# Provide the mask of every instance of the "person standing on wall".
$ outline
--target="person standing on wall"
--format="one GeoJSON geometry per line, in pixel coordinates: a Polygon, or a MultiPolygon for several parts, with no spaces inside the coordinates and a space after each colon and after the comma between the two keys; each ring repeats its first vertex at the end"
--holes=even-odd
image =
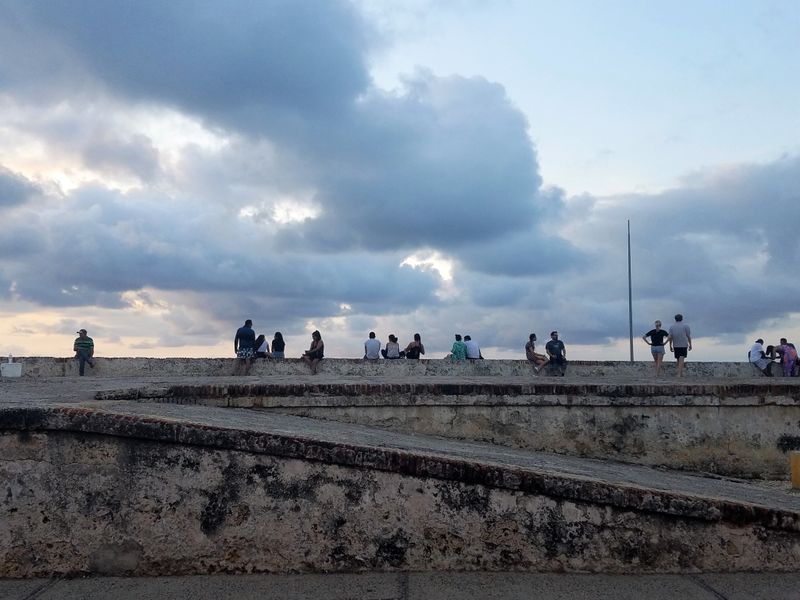
{"type": "Polygon", "coordinates": [[[561,377],[565,376],[566,366],[567,366],[566,351],[564,343],[559,339],[559,335],[557,331],[552,331],[550,335],[551,339],[547,342],[545,349],[549,357],[550,370],[555,369],[561,377]]]}
{"type": "Polygon", "coordinates": [[[655,368],[655,376],[659,376],[665,352],[664,344],[670,334],[665,330],[661,329],[662,324],[660,320],[655,321],[655,327],[643,335],[642,339],[651,346],[651,353],[653,357],[655,368]],[[647,338],[651,338],[649,342],[647,338]]]}
{"type": "Polygon", "coordinates": [[[688,357],[688,351],[692,351],[692,344],[690,327],[683,320],[682,314],[676,314],[674,318],[675,322],[669,329],[668,340],[671,352],[673,352],[677,362],[677,377],[682,377],[683,373],[685,359],[688,357]]]}
{"type": "Polygon", "coordinates": [[[84,377],[85,368],[85,364],[88,363],[90,368],[94,368],[95,362],[93,358],[94,350],[94,346],[93,339],[87,335],[87,330],[82,328],[78,331],[79,337],[74,340],[73,351],[76,351],[75,357],[79,362],[79,375],[84,377]]]}
{"type": "Polygon", "coordinates": [[[243,362],[245,367],[244,374],[249,373],[251,362],[256,352],[255,342],[256,338],[255,332],[252,328],[252,320],[247,319],[242,327],[237,330],[234,341],[234,351],[238,359],[237,364],[236,372],[239,373],[241,368],[243,362]]]}

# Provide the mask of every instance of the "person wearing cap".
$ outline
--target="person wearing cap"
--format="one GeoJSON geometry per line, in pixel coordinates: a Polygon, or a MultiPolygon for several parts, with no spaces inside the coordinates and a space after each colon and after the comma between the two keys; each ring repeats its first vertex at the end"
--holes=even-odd
{"type": "Polygon", "coordinates": [[[749,361],[757,367],[765,376],[770,377],[772,376],[771,367],[773,363],[766,356],[763,345],[763,339],[759,338],[755,342],[749,351],[749,361]]]}
{"type": "Polygon", "coordinates": [[[547,342],[545,349],[550,359],[551,369],[556,368],[559,372],[560,376],[564,376],[565,374],[567,364],[566,355],[566,350],[563,341],[559,340],[557,331],[552,331],[550,335],[551,339],[547,342]]]}
{"type": "Polygon", "coordinates": [[[82,328],[78,331],[79,337],[74,340],[73,350],[76,352],[75,357],[79,362],[79,375],[84,377],[85,365],[87,362],[92,369],[95,365],[93,357],[94,351],[94,346],[93,339],[87,335],[87,330],[82,328]]]}

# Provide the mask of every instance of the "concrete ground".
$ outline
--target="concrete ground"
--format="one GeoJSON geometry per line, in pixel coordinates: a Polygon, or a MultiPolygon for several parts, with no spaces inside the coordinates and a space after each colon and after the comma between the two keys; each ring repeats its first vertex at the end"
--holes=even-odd
{"type": "Polygon", "coordinates": [[[797,600],[800,596],[800,572],[767,574],[621,575],[499,573],[383,573],[304,575],[221,575],[186,577],[53,579],[47,580],[0,580],[0,600],[75,600],[84,599],[147,600],[187,599],[198,600],[231,598],[238,600],[409,600],[516,599],[578,600],[582,599],[637,600],[797,600]]]}

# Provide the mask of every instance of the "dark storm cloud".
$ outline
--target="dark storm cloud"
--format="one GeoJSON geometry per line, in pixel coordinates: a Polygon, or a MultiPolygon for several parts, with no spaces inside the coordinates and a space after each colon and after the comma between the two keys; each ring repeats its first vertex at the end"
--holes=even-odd
{"type": "MultiPolygon", "coordinates": [[[[222,217],[212,211],[191,216],[191,204],[143,194],[122,194],[96,187],[81,189],[57,204],[59,216],[41,222],[39,232],[44,241],[20,263],[11,262],[1,267],[4,275],[14,280],[19,298],[57,307],[90,304],[112,307],[124,306],[120,293],[147,287],[175,291],[222,292],[251,299],[261,305],[272,303],[295,314],[339,314],[339,303],[353,304],[367,310],[411,310],[421,303],[436,302],[432,295],[437,282],[431,274],[400,265],[402,257],[390,254],[372,255],[343,254],[323,261],[313,255],[294,253],[281,256],[257,252],[260,233],[252,224],[222,217]]],[[[23,224],[33,215],[19,212],[7,225],[12,229],[23,224]]]]}
{"type": "Polygon", "coordinates": [[[39,193],[39,188],[25,178],[10,171],[0,166],[0,211],[5,207],[10,207],[24,204],[34,197],[39,193]]]}
{"type": "MultiPolygon", "coordinates": [[[[30,34],[62,45],[79,67],[93,74],[114,92],[137,99],[178,106],[227,125],[245,129],[257,123],[275,123],[299,112],[321,114],[337,111],[365,89],[368,79],[363,53],[367,31],[351,4],[342,1],[320,2],[309,0],[271,0],[260,2],[237,0],[223,3],[191,0],[156,1],[148,0],[109,2],[102,0],[77,0],[67,3],[55,1],[5,3],[0,9],[3,19],[30,34]]],[[[40,54],[59,53],[48,46],[40,54]]],[[[14,69],[8,58],[4,65],[7,71],[14,69]]]]}
{"type": "MultiPolygon", "coordinates": [[[[319,218],[284,228],[276,243],[280,248],[313,248],[318,251],[379,250],[413,250],[421,246],[450,250],[520,232],[536,237],[535,220],[553,212],[564,200],[540,193],[541,180],[525,117],[509,100],[503,87],[480,78],[438,77],[422,70],[407,78],[402,91],[387,94],[372,87],[365,67],[370,31],[350,3],[273,1],[264,3],[130,2],[110,3],[99,0],[81,0],[67,5],[56,2],[18,3],[4,9],[26,29],[50,40],[42,55],[61,44],[65,61],[120,99],[158,103],[197,115],[211,125],[269,140],[276,145],[283,164],[293,164],[299,177],[294,186],[315,190],[313,201],[322,209],[319,218]]],[[[91,145],[83,152],[86,162],[98,169],[126,168],[146,181],[157,170],[157,158],[146,143],[132,144],[118,140],[91,145]]],[[[500,260],[507,272],[529,272],[521,261],[510,261],[507,252],[493,263],[487,250],[474,265],[479,269],[493,269],[500,260]]],[[[12,59],[0,62],[9,71],[12,59]]],[[[64,86],[65,95],[79,93],[64,86]]]]}
{"type": "Polygon", "coordinates": [[[321,187],[317,199],[323,208],[322,216],[284,234],[286,244],[307,243],[326,248],[414,248],[426,245],[443,249],[459,247],[530,228],[539,212],[538,190],[541,182],[524,115],[511,105],[502,87],[479,78],[438,78],[422,71],[406,82],[408,89],[403,95],[371,94],[359,105],[360,121],[353,123],[343,151],[320,163],[316,178],[321,187]],[[343,154],[347,161],[343,164],[330,161],[343,154]]]}

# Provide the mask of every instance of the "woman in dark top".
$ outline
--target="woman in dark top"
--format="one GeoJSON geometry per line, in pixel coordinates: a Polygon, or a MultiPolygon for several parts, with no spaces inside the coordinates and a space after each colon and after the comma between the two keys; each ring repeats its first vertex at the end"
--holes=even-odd
{"type": "Polygon", "coordinates": [[[414,333],[414,341],[409,343],[405,350],[405,358],[410,359],[419,359],[420,355],[424,355],[425,351],[424,346],[421,341],[421,337],[419,333],[414,333]]]}
{"type": "Polygon", "coordinates": [[[664,347],[665,341],[669,335],[668,331],[661,329],[661,321],[656,320],[655,323],[655,328],[643,335],[642,339],[651,346],[651,351],[654,361],[656,378],[660,373],[661,367],[663,360],[665,351],[664,347]],[[647,338],[651,338],[649,342],[647,338]]]}
{"type": "Polygon", "coordinates": [[[276,332],[273,339],[272,344],[272,358],[282,359],[284,358],[285,344],[284,340],[282,336],[281,332],[276,332]]]}
{"type": "Polygon", "coordinates": [[[324,356],[324,343],[318,330],[315,330],[312,334],[312,342],[308,351],[305,352],[302,358],[310,367],[313,374],[317,374],[319,364],[324,356]]]}

